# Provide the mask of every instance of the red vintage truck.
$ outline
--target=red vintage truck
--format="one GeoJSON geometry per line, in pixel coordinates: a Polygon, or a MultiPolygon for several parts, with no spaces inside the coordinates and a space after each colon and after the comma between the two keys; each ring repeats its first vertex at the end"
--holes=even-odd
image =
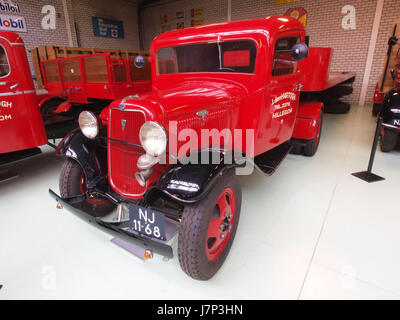
{"type": "Polygon", "coordinates": [[[151,46],[152,92],[115,101],[97,117],[88,111],[80,114],[80,128],[69,133],[59,145],[57,153],[66,158],[60,176],[60,195],[49,189],[59,208],[65,208],[108,234],[141,248],[145,258],[152,258],[154,251],[170,259],[173,255],[171,244],[177,234],[178,243],[177,250],[181,267],[192,278],[204,280],[210,279],[222,265],[230,249],[238,226],[242,200],[241,186],[235,174],[250,174],[254,167],[268,175],[273,174],[281,162],[294,146],[298,153],[313,156],[319,146],[323,117],[323,103],[315,101],[316,94],[350,81],[355,75],[350,73],[329,75],[329,48],[307,48],[304,26],[295,19],[281,16],[259,19],[221,23],[166,32],[154,39],[151,46]],[[302,88],[315,95],[301,95],[302,88]]]}
{"type": "Polygon", "coordinates": [[[62,138],[77,125],[77,120],[80,110],[92,110],[98,113],[112,101],[126,96],[145,92],[151,90],[151,78],[150,65],[147,58],[138,55],[135,59],[113,59],[108,53],[50,60],[42,62],[42,70],[46,90],[40,94],[36,92],[32,78],[24,44],[20,36],[14,32],[0,31],[0,126],[2,138],[0,142],[0,165],[12,161],[36,154],[41,152],[38,146],[47,144],[49,139],[62,138]]]}

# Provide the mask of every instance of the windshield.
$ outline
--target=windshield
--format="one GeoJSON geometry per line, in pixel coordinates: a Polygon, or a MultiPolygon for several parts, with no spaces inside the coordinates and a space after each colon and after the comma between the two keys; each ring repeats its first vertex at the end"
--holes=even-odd
{"type": "Polygon", "coordinates": [[[157,51],[157,74],[163,74],[197,72],[224,72],[247,73],[254,73],[257,50],[256,45],[252,40],[243,40],[241,41],[230,41],[211,43],[192,44],[162,48],[157,51]]]}

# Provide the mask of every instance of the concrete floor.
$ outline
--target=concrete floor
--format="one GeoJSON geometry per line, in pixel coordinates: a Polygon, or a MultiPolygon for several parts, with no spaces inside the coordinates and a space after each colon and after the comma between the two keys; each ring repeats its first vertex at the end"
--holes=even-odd
{"type": "Polygon", "coordinates": [[[317,154],[313,159],[290,154],[273,177],[266,178],[259,173],[240,178],[243,186],[243,202],[239,227],[232,249],[224,265],[214,278],[207,282],[194,281],[181,271],[177,257],[165,263],[160,256],[143,263],[109,241],[110,237],[82,222],[64,210],[56,210],[55,203],[47,194],[48,187],[58,191],[58,179],[62,161],[47,147],[44,154],[7,166],[21,174],[18,179],[0,184],[0,284],[4,286],[0,291],[0,299],[23,298],[53,298],[211,299],[400,299],[400,231],[400,214],[395,202],[400,188],[399,152],[384,154],[378,151],[373,172],[386,177],[386,181],[369,184],[349,174],[366,169],[375,125],[370,109],[353,107],[350,113],[345,115],[325,115],[322,140],[317,154]]]}

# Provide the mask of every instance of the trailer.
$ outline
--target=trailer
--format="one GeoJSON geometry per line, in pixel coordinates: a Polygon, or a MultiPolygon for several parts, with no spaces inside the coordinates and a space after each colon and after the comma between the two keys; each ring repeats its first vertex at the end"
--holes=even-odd
{"type": "Polygon", "coordinates": [[[54,59],[42,62],[41,66],[45,79],[45,90],[37,91],[34,85],[23,41],[18,34],[6,31],[0,31],[0,126],[2,138],[0,142],[0,165],[26,157],[40,153],[39,146],[47,144],[49,139],[61,138],[78,126],[78,114],[83,110],[90,110],[97,114],[113,100],[145,92],[151,90],[151,76],[148,56],[139,55],[132,59],[115,59],[108,53],[81,56],[77,57],[54,59]]]}
{"type": "Polygon", "coordinates": [[[349,112],[350,108],[350,104],[341,100],[345,96],[352,94],[353,90],[352,84],[355,80],[355,73],[346,71],[344,72],[331,72],[330,69],[331,60],[333,55],[333,49],[326,47],[309,47],[309,57],[301,62],[303,65],[304,71],[302,75],[302,82],[301,99],[307,101],[320,101],[324,103],[324,112],[337,114],[349,112]]]}

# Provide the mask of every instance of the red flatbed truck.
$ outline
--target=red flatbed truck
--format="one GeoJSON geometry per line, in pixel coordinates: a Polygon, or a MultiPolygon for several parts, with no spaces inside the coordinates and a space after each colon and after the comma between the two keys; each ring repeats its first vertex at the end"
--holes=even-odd
{"type": "Polygon", "coordinates": [[[66,158],[60,176],[60,195],[49,189],[50,194],[58,203],[57,207],[64,208],[103,231],[143,249],[142,257],[151,258],[154,252],[170,258],[174,255],[170,242],[177,233],[178,243],[177,250],[181,267],[191,277],[202,280],[210,279],[222,265],[230,249],[237,229],[241,207],[241,186],[234,173],[245,174],[247,165],[255,167],[268,176],[274,173],[294,145],[298,151],[308,156],[314,155],[319,145],[322,126],[323,102],[310,101],[301,96],[301,90],[305,88],[311,92],[322,92],[351,81],[355,74],[342,74],[329,78],[329,59],[321,60],[318,53],[327,50],[315,48],[308,56],[304,27],[297,20],[287,17],[274,16],[260,19],[221,23],[166,32],[154,39],[151,47],[152,91],[142,95],[116,100],[98,116],[85,111],[80,114],[83,121],[81,126],[67,135],[59,145],[57,154],[66,158]]]}
{"type": "Polygon", "coordinates": [[[0,165],[29,156],[40,153],[39,147],[48,143],[48,139],[62,138],[77,125],[78,113],[83,110],[93,110],[98,113],[112,101],[127,96],[145,92],[151,90],[151,78],[150,65],[147,57],[139,56],[134,59],[114,59],[107,53],[42,61],[42,71],[45,81],[45,91],[36,91],[33,81],[23,41],[19,35],[12,32],[0,31],[0,130],[1,134],[0,147],[0,165]]]}

